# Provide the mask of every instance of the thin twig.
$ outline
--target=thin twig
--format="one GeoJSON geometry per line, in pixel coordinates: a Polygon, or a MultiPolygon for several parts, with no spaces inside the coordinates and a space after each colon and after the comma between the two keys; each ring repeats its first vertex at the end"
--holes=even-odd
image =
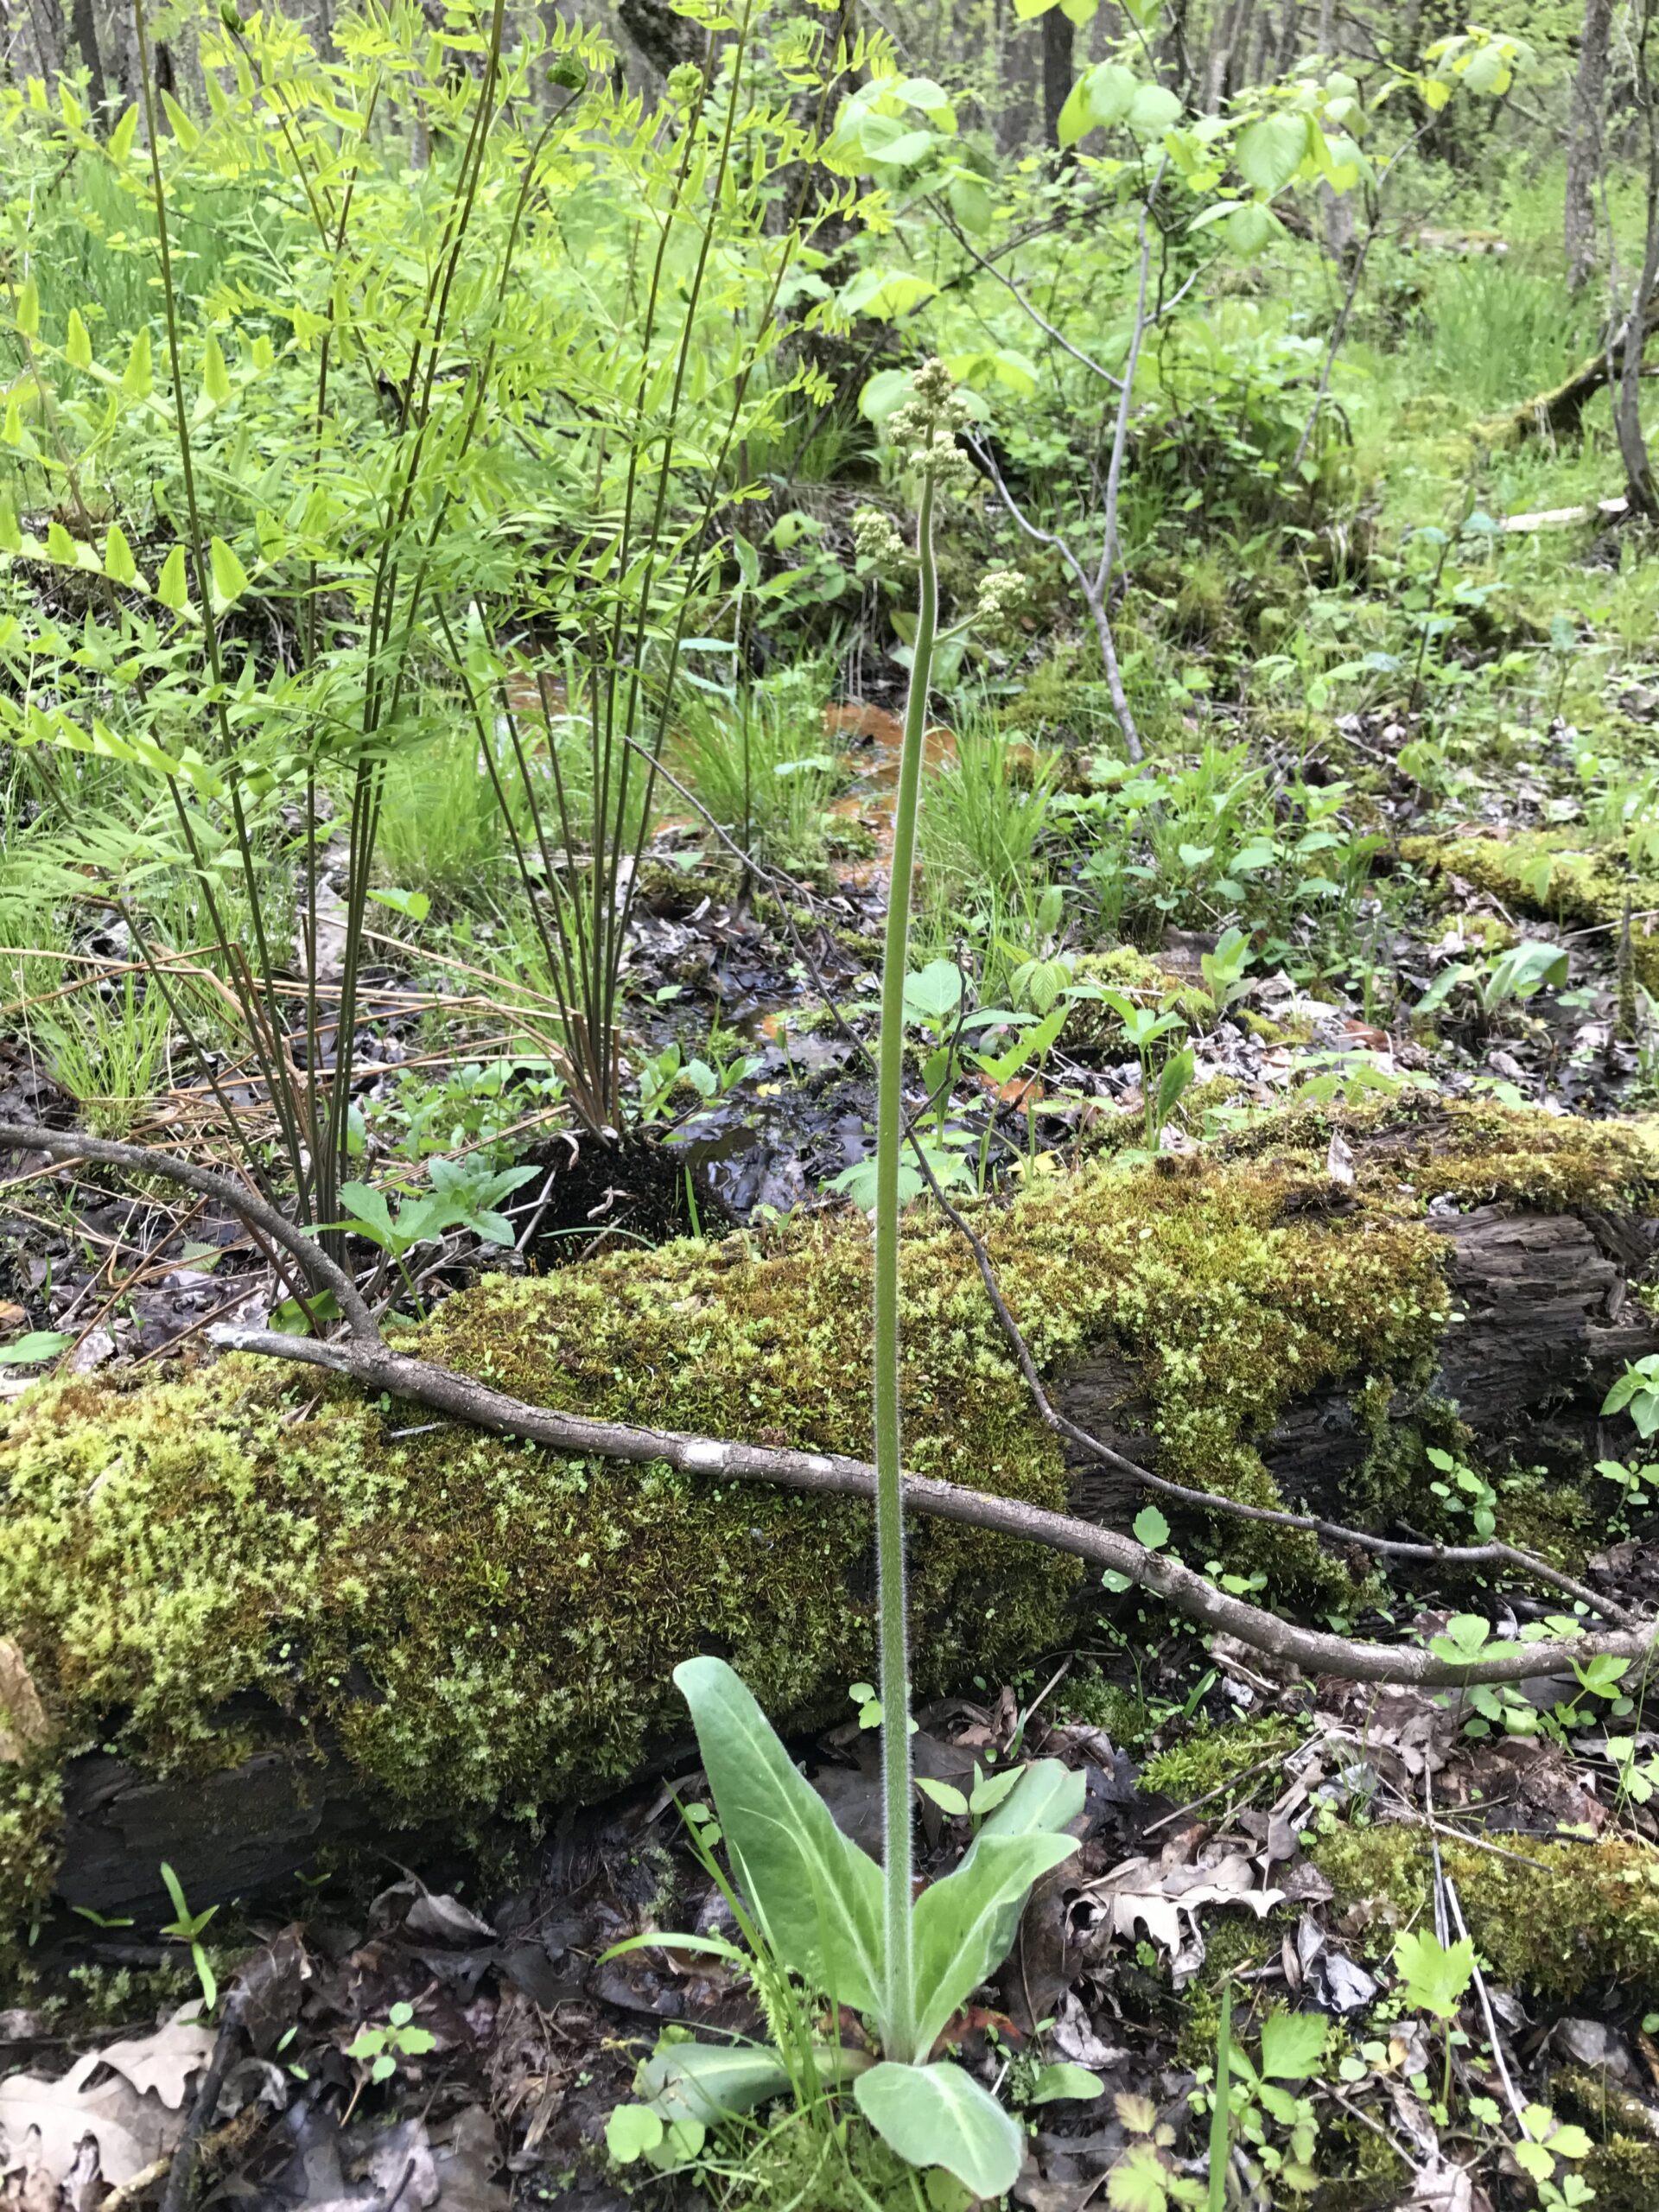
{"type": "Polygon", "coordinates": [[[172,2160],[160,2212],[182,2212],[190,2196],[202,2137],[215,2113],[232,2056],[241,2040],[245,1994],[240,1984],[228,1995],[211,2056],[172,2160]]]}
{"type": "Polygon", "coordinates": [[[378,1341],[374,1323],[351,1277],[275,1207],[219,1173],[178,1157],[141,1147],[26,1124],[0,1122],[0,1147],[25,1153],[43,1152],[61,1161],[89,1160],[139,1174],[158,1175],[220,1204],[286,1250],[316,1284],[334,1293],[341,1313],[357,1338],[378,1341]]]}

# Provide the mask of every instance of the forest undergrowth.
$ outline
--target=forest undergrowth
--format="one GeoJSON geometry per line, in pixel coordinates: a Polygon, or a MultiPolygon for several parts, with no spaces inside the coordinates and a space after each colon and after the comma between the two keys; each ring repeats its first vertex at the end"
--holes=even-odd
{"type": "Polygon", "coordinates": [[[1643,346],[1659,312],[1659,141],[1651,0],[1507,0],[1470,25],[1441,10],[1090,0],[407,5],[251,11],[50,3],[19,29],[0,124],[0,2203],[25,2211],[725,2209],[1496,2212],[1659,2202],[1659,1741],[1644,1713],[1659,1567],[1659,528],[1643,346]]]}

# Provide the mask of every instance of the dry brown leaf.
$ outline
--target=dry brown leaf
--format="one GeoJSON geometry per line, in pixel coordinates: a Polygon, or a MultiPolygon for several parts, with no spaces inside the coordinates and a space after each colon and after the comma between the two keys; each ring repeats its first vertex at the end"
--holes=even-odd
{"type": "Polygon", "coordinates": [[[207,2063],[214,2039],[207,2031],[177,2016],[149,2036],[126,2039],[84,2056],[68,2073],[53,2082],[19,2074],[0,2083],[0,2201],[9,2212],[60,2212],[60,2192],[85,2196],[90,2159],[84,2147],[89,2139],[96,2147],[96,2169],[105,2188],[119,2186],[175,2147],[181,2132],[188,2080],[207,2063]],[[107,2070],[115,2076],[88,2088],[92,2076],[107,2070]]]}
{"type": "Polygon", "coordinates": [[[1182,1948],[1181,1917],[1184,1913],[1196,1923],[1197,1912],[1205,1905],[1244,1904],[1262,1917],[1284,1897],[1281,1890],[1255,1887],[1255,1871],[1243,1853],[1234,1853],[1211,1866],[1161,1866],[1143,1857],[1128,1861],[1090,1886],[1090,1893],[1110,1911],[1113,1936],[1133,1940],[1137,1922],[1143,1923],[1149,1936],[1173,1954],[1182,1948]]]}
{"type": "Polygon", "coordinates": [[[1471,2177],[1465,2169],[1437,2155],[1414,2175],[1413,2190],[1402,2212],[1474,2212],[1476,2200],[1471,2177]]]}
{"type": "Polygon", "coordinates": [[[169,2113],[158,2098],[142,2098],[124,2079],[117,2078],[89,2091],[82,2084],[101,2063],[96,2051],[83,2058],[70,2073],[53,2082],[19,2074],[0,2084],[0,2170],[9,2197],[46,2186],[44,2177],[50,2177],[54,2212],[58,2189],[74,2168],[83,2139],[90,2135],[97,2142],[101,2173],[107,2183],[118,2188],[175,2146],[182,2127],[181,2117],[169,2113]]]}
{"type": "Polygon", "coordinates": [[[12,1639],[0,1637],[0,1763],[20,1763],[31,1749],[43,1743],[50,1732],[46,1713],[19,1645],[12,1639]]]}
{"type": "Polygon", "coordinates": [[[122,2074],[141,2094],[154,2091],[168,2108],[177,2111],[183,2107],[189,2077],[206,2065],[213,2048],[214,2034],[194,2021],[177,2015],[149,2036],[123,2040],[103,2049],[99,2055],[102,2063],[122,2074]]]}

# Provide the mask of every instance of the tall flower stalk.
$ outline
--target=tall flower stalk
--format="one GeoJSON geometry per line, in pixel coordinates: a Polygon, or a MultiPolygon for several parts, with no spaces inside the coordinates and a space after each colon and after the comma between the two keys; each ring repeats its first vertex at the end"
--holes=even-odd
{"type": "Polygon", "coordinates": [[[968,468],[954,438],[968,415],[943,364],[935,360],[916,372],[913,398],[891,419],[890,430],[918,474],[918,613],[898,779],[880,1007],[874,1226],[874,1398],[880,1626],[880,1679],[883,1719],[884,1882],[887,2056],[904,2064],[916,2061],[913,1986],[912,1764],[909,1740],[906,1603],[901,1471],[899,1305],[900,1160],[904,1135],[904,1011],[918,820],[930,678],[938,625],[938,587],[932,531],[940,487],[968,468]]]}
{"type": "MultiPolygon", "coordinates": [[[[988,2088],[957,2063],[928,2056],[965,2003],[1007,1955],[1033,1883],[1077,1848],[1064,1830],[1083,1808],[1083,1779],[1052,1759],[1033,1762],[980,1827],[963,1859],[912,1908],[912,1825],[899,1384],[899,1233],[905,982],[930,672],[938,635],[933,532],[941,492],[969,469],[954,439],[967,413],[941,363],[931,362],[915,374],[912,399],[892,419],[891,431],[918,486],[918,612],[896,798],[879,1053],[874,1262],[874,1384],[885,1849],[882,1866],[840,1830],[734,1670],[710,1655],[682,1661],[673,1675],[690,1709],[735,1885],[753,1908],[769,1955],[828,1998],[870,2020],[882,2056],[830,2044],[812,2053],[804,2086],[788,2053],[773,2050],[749,2071],[741,2108],[711,2088],[712,2071],[728,2063],[727,2046],[675,2045],[676,2097],[691,2079],[711,2111],[745,2109],[784,2089],[821,2101],[825,2081],[850,2087],[861,2118],[911,2166],[945,2169],[976,2199],[1000,2198],[1017,2178],[1025,2149],[1024,2133],[988,2088]]],[[[861,556],[874,562],[905,551],[888,519],[868,511],[854,519],[861,556]]],[[[646,2109],[661,2120],[662,2097],[646,2109]]]]}

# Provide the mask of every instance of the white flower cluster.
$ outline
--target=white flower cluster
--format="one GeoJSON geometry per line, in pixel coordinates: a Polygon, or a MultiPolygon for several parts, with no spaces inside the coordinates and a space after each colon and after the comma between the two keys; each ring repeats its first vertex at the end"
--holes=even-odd
{"type": "Polygon", "coordinates": [[[976,609],[976,620],[994,623],[1001,621],[1018,610],[1027,595],[1027,579],[1019,571],[1009,568],[988,570],[981,579],[976,609]]]}

